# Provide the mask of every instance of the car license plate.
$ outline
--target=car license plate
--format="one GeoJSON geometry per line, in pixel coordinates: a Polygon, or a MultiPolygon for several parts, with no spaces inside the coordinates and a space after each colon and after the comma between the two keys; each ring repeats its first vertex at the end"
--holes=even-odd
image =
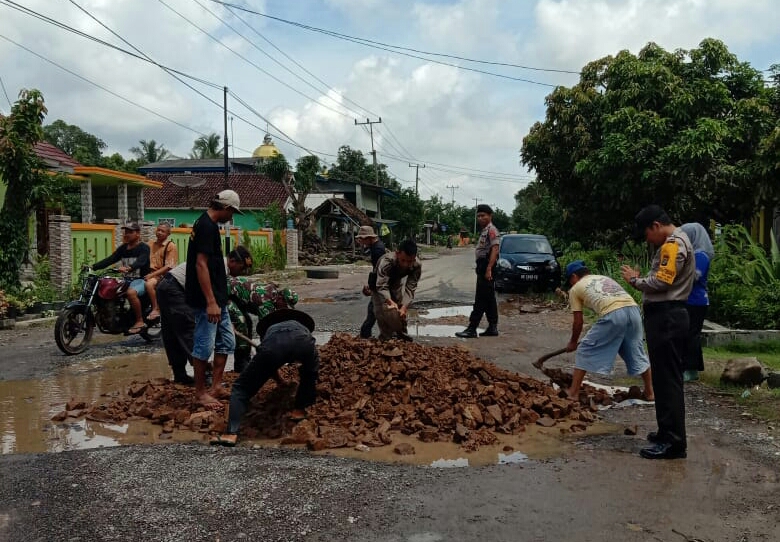
{"type": "Polygon", "coordinates": [[[539,275],[535,274],[523,274],[525,275],[521,275],[521,280],[526,281],[537,281],[539,277],[539,275]]]}

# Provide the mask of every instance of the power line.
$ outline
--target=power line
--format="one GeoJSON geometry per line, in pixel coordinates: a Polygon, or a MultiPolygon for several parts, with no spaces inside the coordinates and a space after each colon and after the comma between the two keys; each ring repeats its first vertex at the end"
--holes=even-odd
{"type": "MultiPolygon", "coordinates": [[[[257,35],[286,58],[308,75],[321,84],[329,91],[332,91],[338,94],[346,101],[372,116],[379,116],[379,115],[364,107],[351,99],[343,93],[338,91],[309,70],[283,50],[277,46],[261,33],[242,18],[232,8],[227,7],[229,12],[257,35]]],[[[358,115],[363,117],[363,114],[358,115]]],[[[276,63],[276,60],[272,58],[276,63]]]]}
{"type": "Polygon", "coordinates": [[[142,56],[105,41],[67,25],[33,10],[20,5],[10,0],[0,0],[0,4],[47,23],[117,51],[137,59],[157,66],[182,76],[200,83],[214,88],[221,89],[222,87],[216,84],[180,71],[170,67],[159,64],[142,56]]]}
{"type": "Polygon", "coordinates": [[[2,77],[0,77],[0,85],[7,101],[8,101],[9,107],[9,114],[11,113],[10,112],[13,107],[12,103],[9,97],[2,79],[2,77]]]}
{"type": "Polygon", "coordinates": [[[208,135],[198,130],[185,125],[164,115],[150,109],[119,94],[95,82],[90,80],[67,68],[35,52],[28,48],[5,36],[0,33],[0,38],[5,40],[46,62],[53,65],[62,70],[85,82],[98,88],[132,105],[142,109],[160,118],[187,130],[202,136],[208,135]]]}
{"type": "Polygon", "coordinates": [[[169,5],[163,0],[157,0],[164,6],[217,43],[262,73],[298,94],[309,100],[315,104],[332,111],[344,117],[351,118],[348,114],[326,105],[302,92],[278,78],[254,62],[224,43],[220,40],[169,5]]]}
{"type": "MultiPolygon", "coordinates": [[[[413,48],[395,45],[349,35],[304,24],[284,19],[266,14],[240,6],[219,0],[209,0],[229,8],[233,8],[290,25],[339,38],[364,44],[370,46],[380,46],[376,48],[389,48],[432,56],[447,58],[480,64],[510,67],[535,71],[571,74],[580,75],[580,71],[535,67],[505,62],[481,60],[449,54],[432,52],[413,48]]],[[[493,75],[498,75],[488,72],[484,72],[493,75]]]]}

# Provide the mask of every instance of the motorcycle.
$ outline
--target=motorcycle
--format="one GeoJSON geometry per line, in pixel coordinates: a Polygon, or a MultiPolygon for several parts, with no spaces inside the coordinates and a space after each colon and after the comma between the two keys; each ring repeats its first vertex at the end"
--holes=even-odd
{"type": "MultiPolygon", "coordinates": [[[[82,287],[79,298],[68,303],[61,311],[55,325],[55,341],[60,350],[67,355],[79,354],[87,349],[92,339],[95,326],[102,332],[108,334],[125,334],[135,324],[135,316],[127,298],[129,283],[122,274],[115,270],[108,270],[99,274],[87,267],[82,269],[81,278],[82,287]]],[[[150,320],[151,305],[147,296],[141,296],[142,312],[146,327],[139,332],[140,336],[149,343],[161,335],[160,318],[150,320]]]]}

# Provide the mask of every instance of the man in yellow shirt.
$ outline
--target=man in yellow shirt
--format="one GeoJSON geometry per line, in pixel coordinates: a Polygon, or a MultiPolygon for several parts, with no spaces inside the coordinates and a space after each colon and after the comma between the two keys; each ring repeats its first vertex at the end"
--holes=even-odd
{"type": "Polygon", "coordinates": [[[613,368],[615,357],[619,354],[626,364],[628,375],[641,375],[644,383],[643,398],[653,402],[654,396],[649,359],[644,347],[644,335],[641,316],[638,305],[628,293],[612,278],[600,275],[592,275],[582,260],[577,260],[567,265],[565,273],[566,283],[570,286],[569,297],[573,318],[571,338],[566,348],[568,352],[576,351],[572,386],[567,391],[569,398],[577,399],[582,382],[588,371],[609,375],[613,368]],[[583,306],[595,311],[599,318],[579,344],[577,343],[583,328],[583,306]]]}

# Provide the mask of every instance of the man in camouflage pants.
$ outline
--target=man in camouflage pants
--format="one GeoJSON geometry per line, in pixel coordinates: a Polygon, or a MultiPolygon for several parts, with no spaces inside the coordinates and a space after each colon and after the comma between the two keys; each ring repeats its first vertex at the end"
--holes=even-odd
{"type": "MultiPolygon", "coordinates": [[[[249,337],[251,323],[246,320],[245,312],[253,314],[261,319],[275,310],[283,308],[293,308],[299,299],[298,295],[287,287],[283,289],[273,283],[263,283],[251,280],[245,277],[228,277],[228,290],[229,296],[228,311],[232,322],[236,331],[249,337]]],[[[239,338],[236,342],[236,348],[234,354],[234,371],[241,372],[251,358],[251,345],[239,338]]]]}

